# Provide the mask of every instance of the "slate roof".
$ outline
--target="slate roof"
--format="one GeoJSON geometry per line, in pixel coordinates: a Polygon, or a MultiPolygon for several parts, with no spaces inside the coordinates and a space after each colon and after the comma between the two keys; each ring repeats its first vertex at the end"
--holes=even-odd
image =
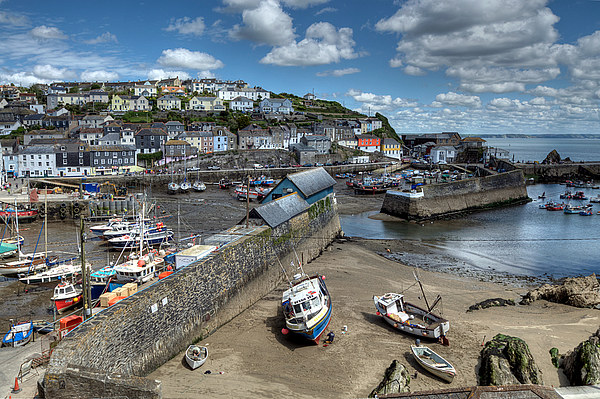
{"type": "Polygon", "coordinates": [[[316,193],[334,186],[336,182],[323,167],[318,168],[310,169],[306,171],[299,172],[288,175],[287,177],[302,193],[306,198],[316,193]]]}
{"type": "Polygon", "coordinates": [[[308,203],[304,200],[296,193],[295,193],[274,200],[267,203],[250,211],[250,217],[258,217],[262,219],[272,228],[273,228],[289,220],[295,216],[307,210],[309,207],[308,203]]]}

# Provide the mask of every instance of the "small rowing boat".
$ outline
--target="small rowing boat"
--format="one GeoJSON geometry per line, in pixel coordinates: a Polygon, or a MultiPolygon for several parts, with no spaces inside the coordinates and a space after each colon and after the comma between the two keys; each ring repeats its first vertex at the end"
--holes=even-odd
{"type": "Polygon", "coordinates": [[[185,360],[192,370],[195,370],[206,362],[208,355],[208,348],[203,346],[190,345],[186,351],[185,356],[185,360]]]}
{"type": "Polygon", "coordinates": [[[412,354],[419,364],[429,372],[442,379],[451,383],[456,374],[455,368],[446,360],[431,349],[425,346],[419,346],[411,345],[412,354]]]}

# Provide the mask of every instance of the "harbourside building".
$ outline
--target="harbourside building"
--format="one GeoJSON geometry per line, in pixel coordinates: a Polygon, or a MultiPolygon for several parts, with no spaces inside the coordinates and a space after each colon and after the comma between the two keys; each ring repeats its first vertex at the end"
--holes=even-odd
{"type": "Polygon", "coordinates": [[[290,194],[296,193],[310,205],[322,199],[333,192],[333,186],[337,183],[324,168],[320,167],[287,175],[286,177],[279,182],[263,200],[262,203],[266,203],[290,194]]]}

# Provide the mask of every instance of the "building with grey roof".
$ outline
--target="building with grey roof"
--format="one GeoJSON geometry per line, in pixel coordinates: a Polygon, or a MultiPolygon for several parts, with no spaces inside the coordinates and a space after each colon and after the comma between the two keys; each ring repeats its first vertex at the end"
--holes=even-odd
{"type": "MultiPolygon", "coordinates": [[[[266,223],[269,227],[274,228],[307,210],[310,206],[298,193],[294,193],[276,199],[251,210],[249,214],[250,220],[254,225],[259,224],[266,223]]],[[[239,223],[241,224],[245,223],[245,218],[239,223]]]]}
{"type": "Polygon", "coordinates": [[[310,205],[332,193],[333,193],[333,186],[337,183],[324,168],[320,167],[299,172],[288,175],[278,183],[268,195],[263,199],[262,203],[267,203],[273,200],[292,193],[297,193],[310,205]]]}
{"type": "Polygon", "coordinates": [[[15,177],[44,177],[57,176],[56,159],[54,145],[49,144],[26,147],[19,152],[18,157],[18,169],[15,173],[15,177]]]}

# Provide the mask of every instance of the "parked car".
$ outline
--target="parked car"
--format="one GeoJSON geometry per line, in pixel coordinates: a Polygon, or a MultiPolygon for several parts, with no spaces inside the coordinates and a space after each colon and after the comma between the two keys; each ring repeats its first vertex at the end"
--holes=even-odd
{"type": "Polygon", "coordinates": [[[211,170],[218,170],[222,169],[218,166],[216,165],[215,165],[208,166],[208,169],[211,170]]]}
{"type": "Polygon", "coordinates": [[[314,166],[310,163],[306,163],[301,166],[303,167],[310,167],[314,166]]]}

